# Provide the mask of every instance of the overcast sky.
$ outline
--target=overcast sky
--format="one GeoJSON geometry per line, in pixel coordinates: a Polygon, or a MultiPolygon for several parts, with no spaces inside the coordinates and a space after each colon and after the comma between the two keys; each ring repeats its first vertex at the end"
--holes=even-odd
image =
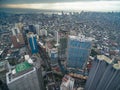
{"type": "Polygon", "coordinates": [[[37,9],[43,9],[52,10],[50,9],[57,10],[80,10],[95,11],[120,11],[120,0],[0,0],[0,8],[22,8],[37,9]]]}
{"type": "Polygon", "coordinates": [[[91,1],[120,1],[120,0],[0,0],[0,4],[21,4],[28,3],[26,4],[31,3],[53,3],[66,2],[75,2],[78,1],[76,2],[81,1],[86,1],[84,2],[91,1]]]}

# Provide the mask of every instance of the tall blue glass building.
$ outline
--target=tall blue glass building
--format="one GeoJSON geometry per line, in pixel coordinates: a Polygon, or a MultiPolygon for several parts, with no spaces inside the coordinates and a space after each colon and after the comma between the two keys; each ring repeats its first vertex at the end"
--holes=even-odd
{"type": "Polygon", "coordinates": [[[87,60],[88,60],[91,49],[92,44],[90,39],[88,38],[83,37],[85,36],[69,36],[68,39],[67,54],[67,67],[70,68],[77,68],[81,69],[85,67],[87,60]]]}
{"type": "Polygon", "coordinates": [[[100,56],[97,56],[93,62],[92,67],[89,74],[85,87],[85,90],[120,90],[120,86],[119,88],[120,82],[120,77],[119,79],[120,75],[120,64],[112,64],[112,60],[111,60],[107,57],[103,55],[98,55],[100,56]]]}
{"type": "Polygon", "coordinates": [[[36,37],[34,34],[29,34],[28,36],[28,40],[31,51],[32,54],[38,53],[38,47],[36,37]]]}

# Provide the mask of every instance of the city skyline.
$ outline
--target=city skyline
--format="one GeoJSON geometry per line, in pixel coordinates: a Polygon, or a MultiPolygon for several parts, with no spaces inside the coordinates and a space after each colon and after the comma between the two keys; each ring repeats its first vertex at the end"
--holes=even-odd
{"type": "Polygon", "coordinates": [[[0,62],[0,90],[54,90],[120,90],[120,36],[120,0],[109,0],[111,1],[105,0],[46,0],[0,0],[0,62]]]}
{"type": "Polygon", "coordinates": [[[74,2],[70,0],[66,0],[58,1],[52,0],[51,2],[49,1],[33,1],[33,4],[32,1],[33,0],[27,1],[28,0],[24,1],[20,1],[22,2],[15,0],[13,0],[10,2],[4,1],[1,0],[0,2],[1,2],[0,6],[1,10],[3,8],[11,8],[26,9],[33,9],[48,10],[61,10],[65,11],[63,10],[74,11],[83,11],[81,10],[88,11],[92,11],[107,12],[112,12],[110,11],[120,12],[120,1],[114,1],[110,0],[112,1],[96,0],[84,0],[86,1],[80,0],[81,1],[75,0],[74,2]],[[14,1],[13,3],[12,1],[14,1]]]}
{"type": "Polygon", "coordinates": [[[42,13],[32,12],[35,11],[31,9],[27,9],[25,14],[13,13],[16,12],[21,12],[17,8],[15,12],[12,8],[11,10],[12,13],[1,12],[0,15],[1,16],[0,21],[1,22],[0,29],[0,85],[0,89],[7,88],[4,90],[17,90],[15,89],[24,90],[76,90],[80,89],[89,90],[114,90],[112,89],[120,90],[119,78],[120,74],[120,39],[119,41],[120,35],[120,12],[103,13],[99,12],[86,12],[84,11],[80,13],[67,11],[70,13],[60,11],[61,13],[54,14],[54,11],[48,11],[52,14],[47,13],[43,9],[42,13]],[[112,64],[109,64],[108,59],[111,63],[112,60],[112,64]]]}

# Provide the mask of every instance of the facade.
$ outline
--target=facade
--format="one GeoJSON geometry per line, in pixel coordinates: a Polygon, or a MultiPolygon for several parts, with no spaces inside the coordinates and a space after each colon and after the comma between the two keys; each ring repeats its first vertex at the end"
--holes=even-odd
{"type": "Polygon", "coordinates": [[[38,53],[38,51],[37,40],[35,34],[31,33],[28,33],[27,38],[28,36],[28,44],[32,54],[38,53]]]}
{"type": "Polygon", "coordinates": [[[11,36],[11,40],[13,45],[15,48],[19,48],[20,46],[17,40],[16,36],[11,36]]]}
{"type": "Polygon", "coordinates": [[[49,42],[47,42],[45,46],[46,48],[46,53],[47,51],[50,58],[51,64],[52,65],[57,65],[58,63],[58,48],[54,48],[52,44],[49,42]]]}
{"type": "Polygon", "coordinates": [[[58,31],[55,31],[54,34],[55,38],[54,36],[56,43],[57,41],[56,46],[58,46],[59,42],[59,36],[58,31]]]}
{"type": "Polygon", "coordinates": [[[67,43],[67,38],[65,37],[64,37],[60,38],[59,53],[59,58],[62,60],[66,59],[66,55],[67,43]]]}
{"type": "Polygon", "coordinates": [[[81,35],[82,36],[69,36],[68,38],[68,42],[67,46],[68,44],[67,49],[67,67],[70,68],[74,68],[83,69],[84,68],[89,57],[89,56],[91,49],[92,44],[90,39],[89,38],[85,38],[85,37],[81,35]]]}
{"type": "Polygon", "coordinates": [[[48,30],[42,29],[39,31],[39,35],[43,36],[47,36],[47,31],[48,30]]]}
{"type": "Polygon", "coordinates": [[[94,61],[88,77],[88,79],[85,86],[85,90],[118,90],[120,89],[119,85],[120,81],[119,77],[120,75],[120,64],[112,64],[112,60],[111,60],[107,57],[103,55],[100,55],[96,57],[94,61]]]}
{"type": "Polygon", "coordinates": [[[49,51],[51,52],[48,52],[51,62],[51,64],[54,64],[52,65],[57,64],[58,64],[58,49],[57,48],[53,48],[49,51]]]}
{"type": "Polygon", "coordinates": [[[6,59],[5,61],[1,61],[0,64],[0,81],[1,79],[3,83],[4,82],[5,84],[6,80],[6,73],[10,70],[10,66],[8,61],[6,59]]]}
{"type": "Polygon", "coordinates": [[[21,45],[25,45],[25,42],[22,34],[21,33],[17,35],[17,37],[19,40],[19,44],[21,45]]]}
{"type": "Polygon", "coordinates": [[[35,26],[37,35],[40,35],[40,27],[37,23],[35,26]]]}
{"type": "Polygon", "coordinates": [[[41,78],[38,76],[40,76],[39,74],[41,73],[38,73],[38,70],[26,61],[22,63],[21,63],[17,65],[16,65],[15,69],[14,69],[6,74],[7,83],[9,90],[44,90],[41,85],[41,81],[39,80],[42,80],[38,78],[41,78]]]}
{"type": "Polygon", "coordinates": [[[34,25],[29,25],[29,32],[31,32],[35,34],[36,34],[36,29],[34,25]]]}
{"type": "Polygon", "coordinates": [[[25,45],[25,42],[22,34],[19,29],[20,28],[14,27],[16,28],[12,28],[12,34],[14,35],[11,36],[11,40],[14,47],[17,48],[21,47],[21,46],[25,45]]]}

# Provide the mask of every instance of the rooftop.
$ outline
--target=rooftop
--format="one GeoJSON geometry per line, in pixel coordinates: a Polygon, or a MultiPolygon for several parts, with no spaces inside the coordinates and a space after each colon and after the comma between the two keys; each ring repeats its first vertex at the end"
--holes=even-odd
{"type": "Polygon", "coordinates": [[[71,39],[75,40],[84,41],[91,41],[93,40],[89,37],[86,37],[83,35],[76,36],[70,35],[68,37],[71,39]]]}
{"type": "Polygon", "coordinates": [[[114,64],[113,67],[118,70],[120,70],[120,64],[114,64]]]}
{"type": "Polygon", "coordinates": [[[112,60],[104,55],[97,55],[97,57],[99,60],[103,60],[110,64],[112,63],[112,60]]]}
{"type": "MultiPolygon", "coordinates": [[[[37,68],[40,68],[41,63],[40,63],[40,59],[34,56],[32,56],[32,57],[25,61],[19,64],[16,65],[15,68],[9,71],[6,75],[7,83],[10,83],[12,82],[19,79],[20,78],[25,76],[33,72],[36,71],[37,68]],[[31,61],[34,61],[31,63],[31,61]],[[30,60],[31,60],[31,61],[30,60]],[[34,62],[34,63],[33,63],[34,62]]],[[[28,57],[27,57],[28,58],[28,57]]]]}
{"type": "Polygon", "coordinates": [[[22,71],[26,70],[32,67],[32,65],[27,62],[27,61],[24,62],[19,64],[15,66],[16,73],[18,73],[22,71]]]}
{"type": "Polygon", "coordinates": [[[36,69],[37,68],[32,67],[34,68],[30,68],[24,71],[19,73],[14,74],[13,75],[11,71],[7,73],[6,72],[6,77],[7,83],[10,83],[15,81],[29,74],[34,72],[36,69]]]}
{"type": "Polygon", "coordinates": [[[27,37],[35,37],[36,35],[31,32],[30,31],[27,35],[27,37]]]}

